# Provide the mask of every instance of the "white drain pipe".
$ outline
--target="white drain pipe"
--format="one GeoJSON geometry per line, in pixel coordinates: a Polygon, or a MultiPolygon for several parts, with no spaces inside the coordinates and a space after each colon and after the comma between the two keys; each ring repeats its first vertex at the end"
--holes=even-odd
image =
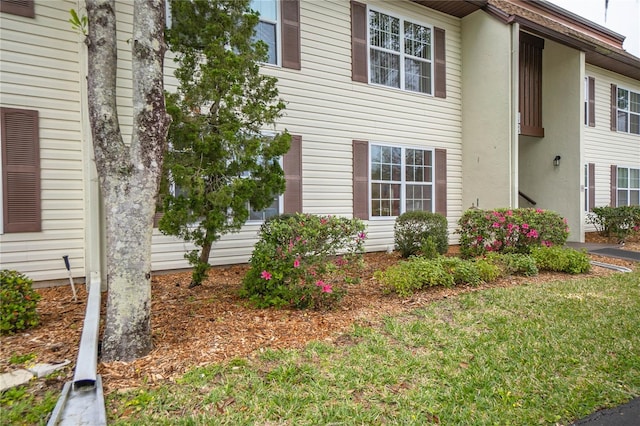
{"type": "Polygon", "coordinates": [[[64,425],[84,425],[99,426],[107,424],[103,391],[101,378],[97,373],[98,343],[101,301],[101,280],[99,272],[92,272],[84,324],[78,353],[73,382],[65,383],[60,397],[52,414],[47,426],[64,425]]]}

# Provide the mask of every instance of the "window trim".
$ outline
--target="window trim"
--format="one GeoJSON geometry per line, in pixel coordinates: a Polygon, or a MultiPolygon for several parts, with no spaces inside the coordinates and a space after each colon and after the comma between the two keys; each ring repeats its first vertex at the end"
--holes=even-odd
{"type": "Polygon", "coordinates": [[[365,13],[366,25],[366,51],[367,73],[367,83],[372,86],[398,90],[405,92],[434,97],[436,88],[435,79],[436,81],[435,35],[436,29],[435,25],[419,20],[410,19],[403,15],[391,12],[382,8],[372,7],[367,4],[365,13]],[[406,89],[406,72],[404,64],[406,58],[417,58],[409,55],[404,52],[405,40],[403,28],[406,21],[430,29],[430,60],[419,59],[424,62],[428,62],[430,67],[430,87],[428,93],[417,91],[406,89]],[[371,35],[370,14],[372,11],[390,16],[390,17],[399,19],[400,34],[399,32],[400,45],[398,53],[387,49],[372,46],[371,39],[371,35]],[[371,52],[372,48],[378,51],[396,54],[399,56],[400,72],[400,87],[389,86],[379,83],[372,82],[371,71],[371,52]]]}
{"type": "MultiPolygon", "coordinates": [[[[275,40],[276,52],[275,54],[276,58],[276,63],[264,62],[260,62],[260,66],[266,66],[282,68],[282,25],[282,5],[280,0],[273,0],[276,4],[276,11],[275,32],[276,42],[275,40]]],[[[271,24],[275,23],[270,20],[264,19],[259,15],[259,22],[265,22],[271,24]]],[[[256,40],[260,40],[260,39],[256,37],[256,40]]],[[[251,8],[251,2],[250,5],[251,8]]]]}
{"type": "Polygon", "coordinates": [[[637,191],[639,194],[639,200],[640,198],[640,188],[630,188],[631,179],[630,181],[631,174],[631,170],[637,170],[640,175],[640,166],[636,166],[616,165],[615,182],[615,207],[628,206],[637,205],[635,204],[630,204],[630,197],[631,191],[637,191]],[[618,183],[619,183],[619,175],[622,168],[628,171],[626,186],[625,188],[621,188],[618,183]],[[620,202],[619,191],[627,191],[627,204],[621,205],[620,202]]]}
{"type": "Polygon", "coordinates": [[[631,111],[630,106],[630,101],[631,93],[634,93],[640,100],[640,91],[634,91],[624,87],[616,86],[615,109],[615,129],[617,132],[624,133],[631,135],[640,135],[640,112],[636,113],[631,111]],[[628,109],[626,110],[620,109],[618,105],[618,99],[620,95],[621,90],[628,92],[629,101],[628,109]],[[618,116],[621,111],[626,114],[627,118],[627,124],[626,129],[622,130],[619,125],[618,120],[618,116]],[[637,116],[639,124],[639,129],[638,133],[631,133],[631,115],[637,116]]]}
{"type": "MultiPolygon", "coordinates": [[[[395,220],[398,216],[393,215],[389,216],[374,216],[372,205],[372,185],[378,181],[373,179],[371,175],[372,167],[372,151],[374,146],[394,148],[401,148],[401,164],[400,195],[400,214],[406,213],[406,187],[407,183],[406,178],[406,150],[409,149],[431,152],[431,178],[430,182],[424,182],[425,186],[431,186],[431,210],[422,210],[424,211],[437,212],[436,206],[437,196],[436,173],[437,175],[436,156],[436,148],[420,146],[389,143],[374,141],[368,141],[368,147],[367,182],[368,194],[367,198],[369,219],[374,221],[395,220]]],[[[397,182],[395,181],[379,181],[382,182],[397,182]]]]}

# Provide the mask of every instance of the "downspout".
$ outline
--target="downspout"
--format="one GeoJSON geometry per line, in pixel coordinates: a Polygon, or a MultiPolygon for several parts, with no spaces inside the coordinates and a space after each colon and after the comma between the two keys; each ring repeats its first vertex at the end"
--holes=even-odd
{"type": "Polygon", "coordinates": [[[511,160],[510,169],[511,182],[510,205],[513,208],[519,208],[519,121],[519,41],[519,23],[510,20],[511,28],[511,90],[509,102],[510,102],[511,119],[510,138],[511,142],[510,147],[510,156],[511,160]]]}
{"type": "MultiPolygon", "coordinates": [[[[101,201],[97,171],[95,165],[92,140],[92,135],[89,123],[87,78],[88,70],[88,58],[84,35],[80,35],[79,45],[80,79],[80,94],[81,134],[84,170],[83,169],[84,193],[84,218],[85,224],[84,236],[85,266],[86,282],[89,283],[91,278],[97,273],[97,277],[101,280],[101,291],[107,291],[107,282],[105,272],[101,266],[105,264],[103,257],[104,234],[101,220],[102,216],[101,201]]],[[[77,8],[78,12],[85,7],[84,0],[78,0],[77,8]]]]}

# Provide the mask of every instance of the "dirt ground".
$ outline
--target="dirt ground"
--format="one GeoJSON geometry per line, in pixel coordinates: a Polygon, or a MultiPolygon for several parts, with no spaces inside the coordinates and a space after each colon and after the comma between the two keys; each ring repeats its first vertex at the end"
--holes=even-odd
{"type": "MultiPolygon", "coordinates": [[[[535,277],[508,277],[491,284],[476,287],[432,288],[405,299],[383,293],[381,285],[373,278],[374,271],[384,269],[398,261],[398,254],[381,252],[365,254],[365,267],[360,284],[349,286],[347,294],[337,309],[325,312],[292,310],[254,309],[236,295],[248,265],[236,265],[213,268],[202,286],[189,290],[190,276],[188,272],[159,275],[152,277],[152,324],[154,349],[149,355],[130,363],[116,362],[99,364],[99,372],[102,376],[105,393],[158,384],[173,380],[194,367],[239,357],[250,357],[267,349],[298,348],[313,340],[335,342],[355,323],[374,324],[385,316],[394,314],[461,293],[491,288],[543,282],[551,280],[581,278],[562,274],[543,273],[535,277]]],[[[12,355],[36,354],[34,362],[53,363],[70,360],[71,364],[57,377],[39,381],[32,391],[60,390],[65,381],[72,380],[85,309],[86,294],[84,285],[78,287],[79,301],[74,303],[69,285],[36,290],[43,296],[38,307],[41,324],[36,328],[14,335],[0,337],[0,373],[18,368],[8,362],[12,355]]],[[[592,255],[594,260],[635,268],[637,263],[592,255]]],[[[594,267],[588,276],[601,276],[615,273],[609,269],[594,267]]],[[[628,242],[624,249],[640,251],[640,242],[628,242]]]]}

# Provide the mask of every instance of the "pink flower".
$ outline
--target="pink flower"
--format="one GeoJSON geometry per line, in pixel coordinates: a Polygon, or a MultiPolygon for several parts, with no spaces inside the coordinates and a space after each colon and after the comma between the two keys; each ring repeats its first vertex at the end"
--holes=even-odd
{"type": "Polygon", "coordinates": [[[366,234],[364,232],[360,232],[358,235],[358,239],[361,240],[367,239],[366,238],[366,234]]]}
{"type": "Polygon", "coordinates": [[[499,226],[501,225],[497,222],[494,222],[492,225],[492,227],[497,228],[501,227],[499,226]]]}
{"type": "Polygon", "coordinates": [[[539,208],[537,208],[536,211],[536,213],[543,213],[543,210],[539,208]]]}
{"type": "Polygon", "coordinates": [[[526,223],[524,223],[521,225],[522,229],[526,230],[529,229],[529,225],[526,223]]]}
{"type": "Polygon", "coordinates": [[[547,247],[551,247],[552,245],[553,244],[549,241],[545,240],[544,239],[541,243],[547,247]]]}
{"type": "Polygon", "coordinates": [[[327,293],[332,293],[332,288],[330,284],[326,284],[324,281],[320,280],[316,282],[317,287],[321,287],[321,291],[327,293]]]}
{"type": "Polygon", "coordinates": [[[328,221],[326,218],[321,218],[320,221],[321,224],[323,225],[329,222],[328,221]]]}
{"type": "Polygon", "coordinates": [[[513,215],[513,211],[512,210],[508,210],[506,213],[507,216],[511,216],[513,215]]]}
{"type": "Polygon", "coordinates": [[[270,280],[272,278],[272,274],[265,270],[264,269],[261,273],[261,278],[265,279],[266,280],[270,280]]]}
{"type": "Polygon", "coordinates": [[[296,268],[298,268],[300,265],[300,260],[297,258],[296,258],[293,263],[293,267],[296,268]]]}
{"type": "Polygon", "coordinates": [[[537,238],[539,236],[537,231],[533,229],[526,234],[527,237],[532,238],[537,238]]]}

